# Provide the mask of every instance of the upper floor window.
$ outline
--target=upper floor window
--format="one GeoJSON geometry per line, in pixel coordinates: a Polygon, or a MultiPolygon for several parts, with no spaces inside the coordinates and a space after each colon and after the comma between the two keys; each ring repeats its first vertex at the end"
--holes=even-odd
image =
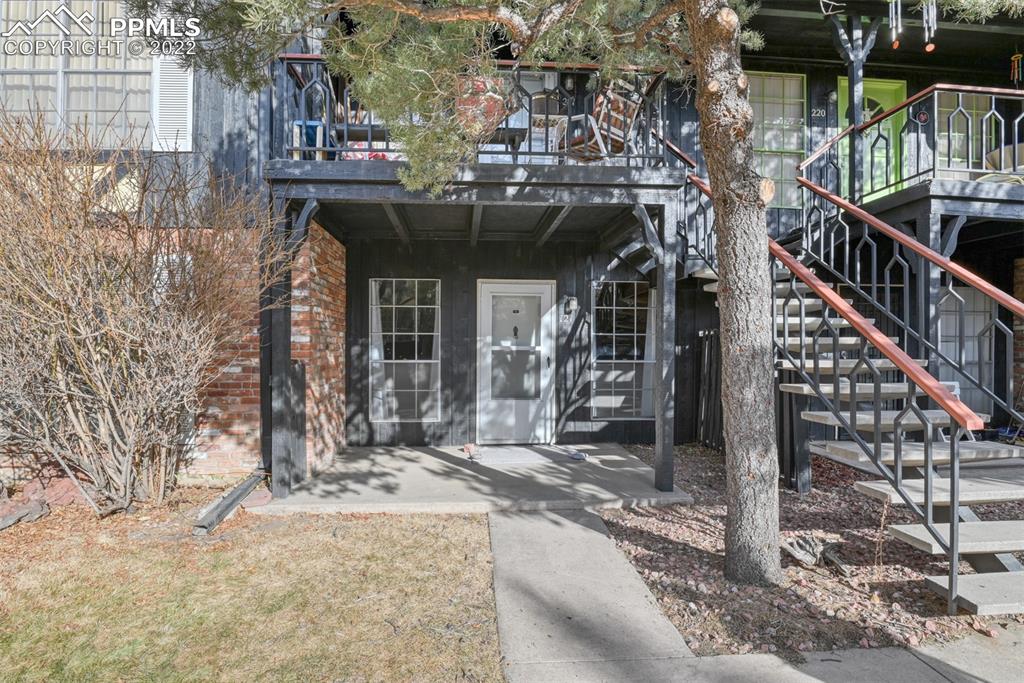
{"type": "Polygon", "coordinates": [[[370,279],[370,412],[372,421],[423,422],[440,420],[440,281],[435,279],[370,279]]]}
{"type": "Polygon", "coordinates": [[[782,208],[799,208],[801,204],[801,194],[796,180],[797,166],[805,155],[806,102],[804,76],[799,74],[765,73],[749,73],[749,98],[754,114],[753,142],[758,170],[761,175],[774,180],[776,192],[770,206],[782,208]]]}
{"type": "Polygon", "coordinates": [[[654,417],[654,316],[652,291],[646,282],[619,281],[595,283],[593,292],[592,389],[592,416],[596,419],[645,419],[654,417]]]}
{"type": "Polygon", "coordinates": [[[0,104],[11,114],[41,113],[52,129],[85,129],[100,147],[111,147],[123,140],[142,148],[191,150],[192,120],[192,74],[171,59],[153,57],[148,46],[137,55],[133,40],[111,34],[111,18],[128,16],[121,0],[3,0],[0,4],[0,32],[13,31],[0,48],[0,104]],[[67,11],[57,12],[63,6],[67,11]]]}

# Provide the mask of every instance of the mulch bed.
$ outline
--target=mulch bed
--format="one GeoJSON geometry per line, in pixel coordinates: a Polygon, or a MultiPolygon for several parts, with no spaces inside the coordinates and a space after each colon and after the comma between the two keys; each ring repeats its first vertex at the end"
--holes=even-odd
{"type": "MultiPolygon", "coordinates": [[[[975,631],[998,638],[1001,624],[1024,621],[1021,617],[946,616],[946,601],[925,588],[923,576],[946,574],[948,564],[941,558],[927,555],[884,534],[884,525],[916,522],[911,513],[899,507],[887,507],[854,491],[852,483],[865,475],[831,462],[816,458],[813,465],[814,491],[803,496],[787,489],[780,490],[780,520],[783,538],[811,534],[822,540],[839,542],[838,553],[851,574],[847,579],[831,568],[804,568],[783,554],[784,581],[777,587],[751,587],[730,582],[724,577],[725,467],[720,453],[697,447],[679,447],[676,452],[676,486],[694,496],[695,505],[608,511],[603,515],[612,535],[652,590],[667,617],[676,625],[693,651],[699,655],[775,652],[798,662],[805,651],[909,645],[953,640],[975,631]]],[[[1024,518],[1024,506],[1014,503],[975,509],[982,519],[1024,518]]],[[[629,447],[639,457],[650,463],[654,452],[649,447],[629,447]]]]}

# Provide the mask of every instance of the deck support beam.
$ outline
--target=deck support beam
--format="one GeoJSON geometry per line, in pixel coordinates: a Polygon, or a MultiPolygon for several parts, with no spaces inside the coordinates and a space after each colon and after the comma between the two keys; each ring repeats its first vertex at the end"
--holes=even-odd
{"type": "Polygon", "coordinates": [[[545,244],[557,230],[561,224],[567,217],[574,207],[570,205],[561,207],[551,207],[542,217],[535,229],[534,236],[535,245],[538,249],[545,244]]]}
{"type": "MultiPolygon", "coordinates": [[[[660,491],[673,491],[674,481],[675,408],[676,346],[676,282],[678,235],[676,228],[680,215],[678,202],[670,202],[662,207],[658,228],[660,244],[655,245],[656,275],[656,325],[655,329],[656,379],[654,390],[655,416],[655,488],[660,491]]],[[[645,223],[649,224],[650,220],[645,213],[637,218],[647,218],[645,223]]]]}
{"type": "Polygon", "coordinates": [[[406,247],[410,247],[411,234],[405,214],[402,208],[391,203],[383,203],[382,206],[398,237],[406,247]]]}
{"type": "MultiPolygon", "coordinates": [[[[292,319],[291,306],[293,287],[291,270],[287,270],[261,294],[260,352],[261,448],[263,467],[271,472],[271,490],[274,498],[284,498],[290,494],[292,486],[304,479],[306,474],[305,429],[305,369],[303,365],[294,363],[291,356],[292,319]]],[[[294,259],[308,232],[309,223],[319,206],[316,200],[308,199],[298,211],[289,210],[283,200],[274,201],[278,220],[271,237],[279,248],[284,248],[289,259],[294,259]]]]}

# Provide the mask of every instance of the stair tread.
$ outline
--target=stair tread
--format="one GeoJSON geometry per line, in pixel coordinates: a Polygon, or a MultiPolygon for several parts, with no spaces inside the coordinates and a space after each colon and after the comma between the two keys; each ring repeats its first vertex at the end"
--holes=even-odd
{"type": "MultiPolygon", "coordinates": [[[[906,397],[910,386],[907,382],[882,382],[879,386],[881,398],[886,401],[906,397]]],[[[779,385],[779,390],[785,393],[807,396],[817,396],[816,392],[808,383],[785,383],[779,385]]],[[[856,398],[868,401],[873,400],[874,392],[874,384],[865,382],[857,382],[856,387],[856,398]]],[[[850,398],[850,382],[846,379],[841,379],[840,394],[840,399],[850,398]]],[[[834,385],[830,382],[821,384],[819,388],[826,397],[832,397],[834,393],[834,385]]],[[[948,383],[942,383],[951,391],[956,391],[957,383],[948,383]]],[[[916,395],[924,393],[920,387],[916,387],[916,395]]]]}
{"type": "MultiPolygon", "coordinates": [[[[775,288],[776,295],[786,295],[792,288],[789,282],[781,281],[776,283],[775,288]]],[[[704,291],[711,293],[717,293],[719,288],[720,281],[716,280],[703,286],[704,291]]],[[[813,291],[809,285],[798,281],[796,285],[797,292],[808,293],[813,291]]],[[[833,288],[832,284],[826,283],[826,287],[833,288]]]]}
{"type": "MultiPolygon", "coordinates": [[[[872,363],[877,370],[890,370],[898,368],[889,358],[872,358],[872,363]]],[[[822,374],[832,374],[834,363],[832,358],[818,360],[817,365],[822,374]]],[[[840,359],[838,365],[840,372],[850,372],[860,361],[856,359],[840,359]]],[[[787,359],[779,359],[780,369],[794,369],[799,366],[798,362],[791,361],[787,359]]],[[[815,368],[814,357],[808,357],[805,369],[808,373],[813,373],[815,368]]],[[[912,359],[914,363],[922,367],[927,367],[928,361],[924,359],[912,359]]]]}
{"type": "MultiPolygon", "coordinates": [[[[995,553],[1006,553],[1024,550],[1024,520],[1002,520],[996,521],[962,522],[958,525],[958,546],[961,554],[995,553]]],[[[907,525],[891,525],[888,529],[892,536],[930,554],[941,554],[945,552],[937,541],[923,524],[911,524],[907,525]]],[[[949,523],[934,525],[940,536],[948,543],[949,533],[949,523]]]]}
{"type": "MultiPolygon", "coordinates": [[[[799,317],[792,315],[787,315],[776,314],[776,326],[784,326],[788,325],[789,330],[794,331],[799,331],[799,317]]],[[[805,331],[813,333],[821,323],[822,317],[805,317],[805,331]]],[[[848,328],[852,327],[851,323],[842,318],[835,318],[831,317],[826,319],[836,329],[848,328]]],[[[874,318],[868,318],[867,321],[872,324],[876,323],[874,318]]]]}
{"type": "MultiPolygon", "coordinates": [[[[957,580],[957,594],[958,604],[969,612],[981,615],[1014,614],[1024,612],[1024,571],[960,575],[957,580]]],[[[948,576],[931,576],[926,578],[926,584],[933,590],[943,596],[947,596],[948,576]]]]}
{"type": "MultiPolygon", "coordinates": [[[[839,417],[830,411],[802,411],[800,416],[803,420],[829,426],[842,426],[839,417]]],[[[943,410],[925,410],[921,411],[933,426],[948,426],[951,422],[951,416],[943,410]]],[[[856,412],[857,422],[856,428],[860,431],[874,431],[875,412],[870,410],[856,412]]],[[[894,430],[896,417],[902,412],[898,410],[881,410],[878,414],[883,429],[894,430]]],[[[920,420],[916,414],[907,414],[901,422],[901,427],[906,428],[923,426],[920,420]]],[[[977,414],[986,423],[991,417],[987,415],[977,414]]],[[[842,416],[849,420],[849,413],[844,411],[842,416]]]]}
{"type": "MultiPolygon", "coordinates": [[[[1024,500],[1024,468],[1018,473],[1003,472],[996,476],[981,476],[961,477],[959,503],[965,505],[1024,500]]],[[[867,496],[895,504],[903,505],[903,500],[886,480],[858,481],[854,483],[855,490],[867,496]]],[[[904,480],[903,489],[915,504],[924,504],[924,479],[904,480]]],[[[949,479],[935,478],[933,482],[933,503],[937,505],[949,505],[949,479]]]]}
{"type": "MultiPolygon", "coordinates": [[[[1010,459],[1024,459],[1024,447],[988,441],[962,441],[959,446],[960,458],[962,462],[1010,459]]],[[[823,453],[858,464],[871,464],[870,460],[856,443],[849,441],[813,441],[810,445],[813,452],[823,453]]],[[[925,464],[924,444],[914,442],[904,442],[902,450],[902,463],[906,466],[919,466],[925,464]]],[[[935,444],[932,452],[934,464],[949,463],[948,448],[940,442],[935,444]]],[[[881,446],[882,462],[889,465],[895,462],[895,446],[889,442],[881,446]]]]}

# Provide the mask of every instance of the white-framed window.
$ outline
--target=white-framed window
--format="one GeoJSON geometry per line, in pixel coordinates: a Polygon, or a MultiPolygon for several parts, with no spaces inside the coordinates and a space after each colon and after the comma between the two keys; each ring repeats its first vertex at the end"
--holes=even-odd
{"type": "Polygon", "coordinates": [[[594,282],[593,288],[591,413],[592,418],[605,420],[624,419],[652,419],[654,415],[654,380],[655,376],[654,337],[655,312],[654,307],[654,292],[646,282],[621,281],[594,282]]]}
{"type": "Polygon", "coordinates": [[[802,74],[748,72],[749,84],[749,98],[754,114],[753,142],[758,170],[761,175],[774,181],[776,192],[770,206],[778,208],[800,208],[802,204],[799,186],[796,182],[797,166],[805,155],[806,123],[805,79],[802,74]]]}
{"type": "Polygon", "coordinates": [[[370,420],[377,422],[432,422],[440,420],[441,401],[440,372],[440,280],[434,279],[372,278],[370,282],[370,420]]]}
{"type": "Polygon", "coordinates": [[[127,16],[122,0],[1,0],[0,5],[0,32],[12,31],[0,53],[0,104],[11,114],[43,113],[47,124],[54,129],[85,127],[101,147],[111,147],[118,141],[128,140],[147,149],[188,151],[192,150],[193,73],[171,59],[152,57],[148,48],[134,56],[126,36],[111,36],[110,19],[127,16]],[[75,49],[21,50],[20,43],[36,41],[70,41],[75,49]],[[34,23],[29,35],[23,32],[34,23]],[[93,46],[91,50],[81,49],[86,44],[93,46]]]}

